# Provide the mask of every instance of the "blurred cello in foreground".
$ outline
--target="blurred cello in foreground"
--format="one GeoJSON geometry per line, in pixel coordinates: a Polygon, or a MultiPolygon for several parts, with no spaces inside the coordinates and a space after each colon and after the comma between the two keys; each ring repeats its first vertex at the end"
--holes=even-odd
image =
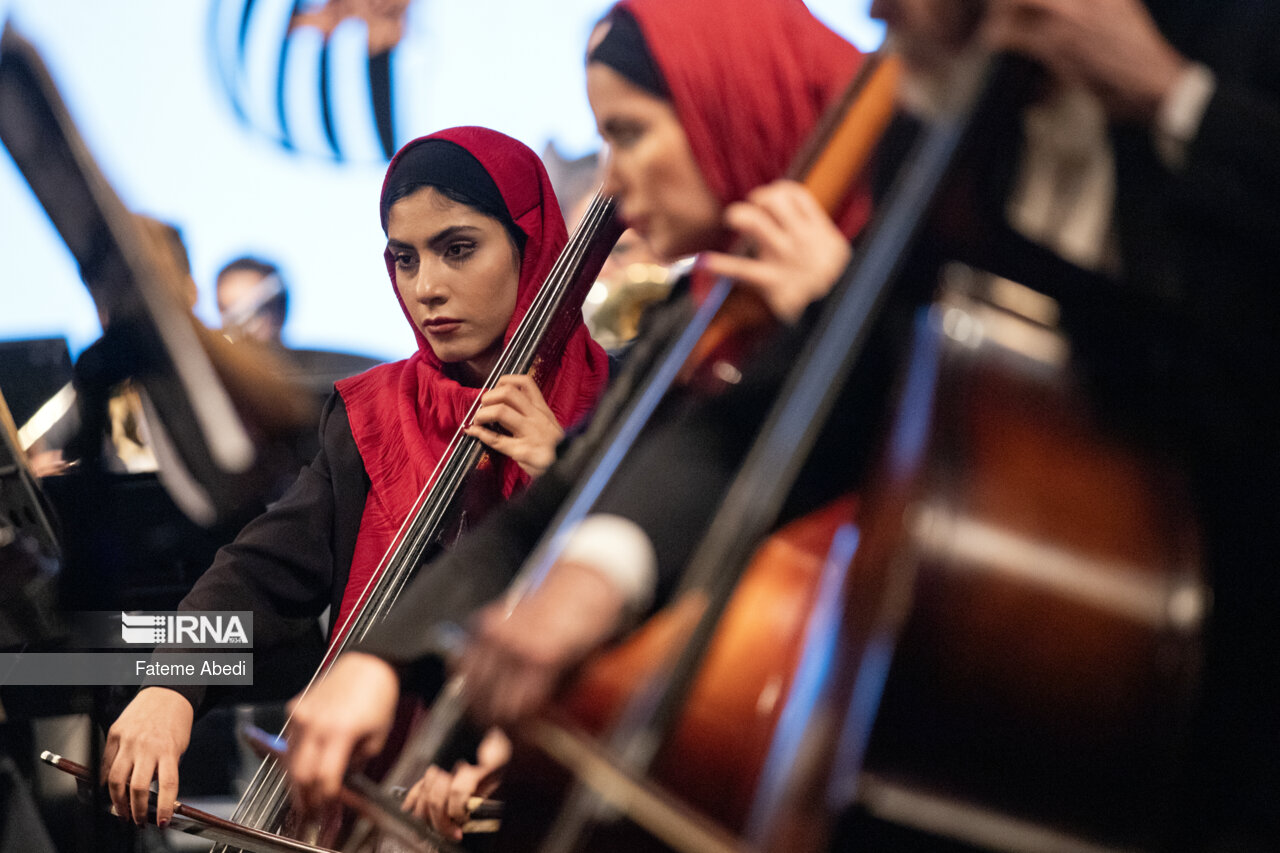
{"type": "MultiPolygon", "coordinates": [[[[1102,431],[1068,368],[1067,345],[1049,317],[988,288],[950,282],[913,343],[894,422],[854,530],[849,503],[825,511],[841,536],[815,533],[820,514],[783,530],[761,550],[734,593],[735,570],[770,527],[888,292],[965,152],[1000,86],[988,81],[965,99],[969,106],[928,130],[883,205],[856,262],[828,300],[823,317],[694,559],[674,603],[627,643],[592,662],[570,690],[560,712],[575,723],[534,722],[523,734],[581,775],[543,850],[576,850],[586,841],[646,845],[617,827],[623,814],[677,850],[825,849],[838,814],[857,802],[882,819],[964,843],[1007,850],[1099,850],[1152,844],[1159,836],[1198,665],[1198,639],[1207,606],[1186,485],[1161,459],[1102,431]],[[761,579],[789,567],[808,584],[798,598],[779,595],[761,579]],[[761,676],[761,647],[773,651],[782,668],[761,676]],[[566,727],[608,731],[601,746],[566,727]],[[803,603],[787,624],[770,618],[798,600],[803,603]],[[796,559],[797,545],[821,545],[796,559]]],[[[507,790],[509,803],[535,796],[541,783],[507,790]]],[[[1013,73],[994,62],[985,80],[1013,73]]]]}

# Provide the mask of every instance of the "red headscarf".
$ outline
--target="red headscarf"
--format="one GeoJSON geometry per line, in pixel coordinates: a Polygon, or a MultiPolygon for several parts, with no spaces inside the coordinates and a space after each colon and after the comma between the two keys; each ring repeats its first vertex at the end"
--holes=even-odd
{"type": "MultiPolygon", "coordinates": [[[[741,200],[753,189],[784,176],[792,160],[815,127],[825,107],[840,93],[860,64],[861,55],[851,44],[817,20],[800,0],[621,0],[615,8],[625,9],[636,19],[651,55],[661,71],[676,112],[704,178],[722,205],[741,200]]],[[[870,192],[853,191],[836,221],[851,238],[870,216],[870,192]]]]}
{"type": "MultiPolygon", "coordinates": [[[[334,623],[336,640],[346,617],[380,564],[480,391],[451,380],[412,317],[395,286],[395,263],[389,252],[383,254],[396,296],[416,335],[418,352],[406,360],[380,366],[336,384],[345,403],[354,439],[371,482],[341,609],[334,623]]],[[[529,147],[501,133],[476,126],[448,129],[410,142],[393,159],[387,171],[389,177],[405,153],[426,140],[443,139],[461,146],[481,164],[500,192],[510,217],[527,238],[522,256],[515,308],[503,340],[508,343],[568,239],[558,203],[543,164],[529,147]]],[[[580,319],[543,394],[560,424],[566,427],[592,409],[607,380],[607,359],[580,319]]],[[[528,482],[528,478],[511,459],[502,461],[501,490],[505,498],[528,482]]]]}

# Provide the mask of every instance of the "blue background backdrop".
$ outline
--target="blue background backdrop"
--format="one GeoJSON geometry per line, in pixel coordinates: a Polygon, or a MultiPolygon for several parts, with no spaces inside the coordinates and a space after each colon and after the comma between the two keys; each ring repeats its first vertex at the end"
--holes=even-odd
{"type": "MultiPolygon", "coordinates": [[[[296,150],[281,147],[275,110],[278,48],[291,0],[257,0],[239,77],[230,78],[242,0],[0,0],[0,17],[10,19],[41,52],[102,169],[129,207],[174,223],[183,231],[201,296],[196,312],[210,325],[217,325],[213,288],[215,270],[237,254],[254,253],[280,262],[293,294],[285,339],[292,346],[345,349],[387,358],[401,358],[413,348],[413,338],[388,291],[376,205],[383,169],[368,108],[364,26],[353,21],[333,34],[328,57],[334,120],[347,160],[335,161],[324,137],[317,94],[322,40],[316,30],[294,34],[281,90],[296,150]],[[240,92],[244,115],[238,118],[227,89],[240,92]]],[[[541,152],[550,140],[567,156],[587,155],[599,145],[585,96],[581,55],[590,26],[610,4],[605,0],[416,0],[410,8],[406,35],[394,54],[393,75],[398,143],[443,126],[485,124],[514,135],[541,152]]],[[[7,154],[0,159],[0,339],[65,335],[76,354],[101,333],[94,310],[70,256],[7,154]]],[[[865,17],[870,0],[811,0],[815,12],[865,50],[875,48],[882,30],[865,17]]]]}

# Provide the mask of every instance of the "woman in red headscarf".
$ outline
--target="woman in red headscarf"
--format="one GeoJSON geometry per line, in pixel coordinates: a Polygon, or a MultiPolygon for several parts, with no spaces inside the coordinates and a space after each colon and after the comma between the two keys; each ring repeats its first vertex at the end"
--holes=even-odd
{"type": "Polygon", "coordinates": [[[800,0],[779,2],[674,4],[660,0],[622,0],[593,33],[587,68],[588,97],[609,152],[606,189],[617,195],[625,221],[646,236],[655,252],[668,260],[700,252],[705,276],[728,274],[760,289],[783,320],[794,320],[808,303],[824,292],[849,257],[847,243],[869,216],[869,193],[853,192],[839,216],[839,232],[803,188],[782,178],[828,102],[845,86],[861,59],[855,48],[815,19],[800,0]],[[748,238],[756,248],[754,260],[723,255],[735,236],[748,238]],[[815,253],[824,263],[810,263],[815,253]]]}
{"type": "MultiPolygon", "coordinates": [[[[379,211],[388,242],[384,257],[397,299],[416,336],[417,350],[412,356],[339,382],[321,420],[321,451],[284,496],[225,548],[180,605],[181,610],[253,610],[256,652],[268,652],[329,606],[331,642],[345,633],[349,618],[459,428],[505,456],[475,475],[491,480],[488,503],[510,496],[549,465],[564,428],[590,410],[607,380],[607,358],[579,321],[544,390],[526,376],[504,376],[484,396],[468,426],[468,412],[566,242],[565,226],[545,169],[532,150],[503,134],[468,126],[443,131],[407,144],[389,164],[379,211]]],[[[111,728],[103,761],[114,806],[123,815],[143,823],[152,778],[159,781],[157,822],[167,823],[177,791],[177,762],[187,744],[194,713],[208,700],[204,686],[144,687],[111,728]]],[[[487,509],[470,500],[467,512],[487,509]]]]}
{"type": "MultiPolygon", "coordinates": [[[[581,574],[584,567],[613,580],[613,590],[586,581],[548,582],[510,614],[491,607],[479,613],[472,645],[461,663],[480,714],[499,719],[518,716],[545,700],[562,671],[671,589],[758,427],[806,330],[800,319],[807,306],[825,294],[851,258],[850,241],[870,216],[870,192],[855,188],[833,220],[801,185],[782,178],[831,100],[845,87],[860,63],[858,51],[815,18],[799,0],[680,3],[669,0],[621,0],[597,28],[588,51],[587,91],[600,133],[609,147],[604,190],[616,196],[622,216],[664,260],[699,254],[689,287],[698,299],[716,275],[727,275],[759,292],[787,328],[729,392],[694,405],[672,405],[646,430],[563,553],[560,569],[581,574]],[[538,596],[578,602],[576,609],[595,615],[556,632],[542,614],[570,609],[541,603],[538,596]],[[750,258],[726,252],[739,239],[755,249],[750,258]],[[593,543],[606,537],[634,544],[604,548],[593,543]]],[[[821,445],[803,477],[793,512],[850,487],[856,474],[846,454],[863,440],[852,428],[821,445]]]]}
{"type": "MultiPolygon", "coordinates": [[[[588,53],[588,95],[609,151],[605,189],[617,197],[623,218],[666,260],[702,253],[690,287],[698,297],[712,274],[728,274],[760,291],[783,323],[796,323],[808,304],[825,293],[850,257],[849,241],[869,215],[869,192],[854,191],[834,223],[799,184],[780,180],[827,104],[854,74],[861,58],[854,48],[815,19],[800,0],[622,0],[595,31],[588,53]],[[739,235],[756,246],[751,259],[725,254],[739,235]]],[[[472,642],[461,663],[480,716],[500,720],[516,718],[542,703],[568,668],[647,610],[670,589],[778,385],[777,370],[747,373],[737,388],[704,405],[672,407],[627,460],[586,519],[538,588],[511,611],[496,604],[480,610],[472,621],[472,642]]],[[[337,663],[326,680],[295,707],[295,744],[309,750],[293,764],[295,789],[318,801],[334,794],[348,755],[377,751],[403,678],[413,681],[413,662],[429,652],[424,642],[405,641],[410,620],[440,594],[428,581],[410,587],[384,629],[337,663]]],[[[459,572],[493,578],[491,596],[513,575],[570,485],[554,465],[525,497],[511,504],[445,559],[459,572]]],[[[450,797],[447,816],[454,826],[462,820],[465,797],[450,797]]]]}

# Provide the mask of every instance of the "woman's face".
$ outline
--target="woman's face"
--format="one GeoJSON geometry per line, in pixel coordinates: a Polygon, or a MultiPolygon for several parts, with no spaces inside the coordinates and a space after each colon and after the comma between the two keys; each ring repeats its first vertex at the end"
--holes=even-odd
{"type": "Polygon", "coordinates": [[[684,131],[670,103],[638,87],[606,65],[594,61],[587,66],[588,97],[602,137],[609,147],[603,190],[616,197],[624,222],[639,233],[662,260],[670,261],[710,248],[722,248],[727,237],[721,221],[722,209],[699,170],[684,131]]]}
{"type": "Polygon", "coordinates": [[[430,187],[424,187],[393,203],[387,219],[388,250],[394,261],[396,287],[413,321],[440,360],[453,367],[456,377],[465,384],[477,385],[488,375],[501,350],[503,336],[515,308],[521,258],[507,230],[495,219],[468,206],[452,200],[430,187]]]}

